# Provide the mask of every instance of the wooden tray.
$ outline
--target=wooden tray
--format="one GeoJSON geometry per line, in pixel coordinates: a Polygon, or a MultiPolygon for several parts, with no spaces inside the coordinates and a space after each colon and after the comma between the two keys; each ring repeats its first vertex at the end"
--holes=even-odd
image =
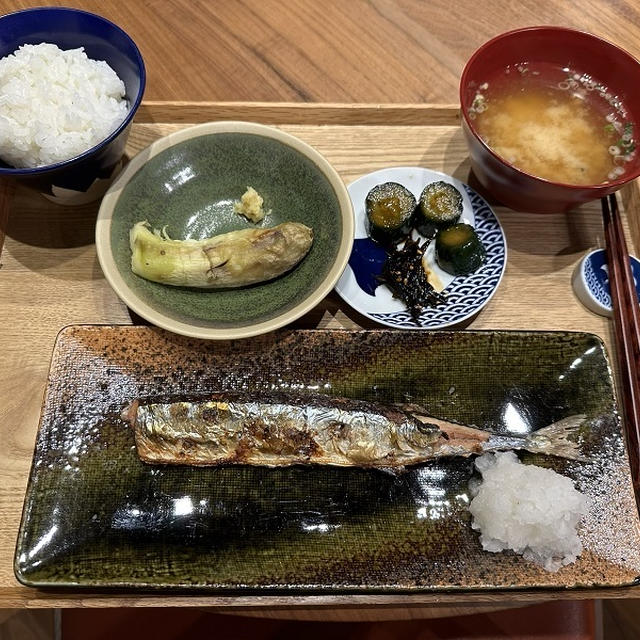
{"type": "MultiPolygon", "coordinates": [[[[0,433],[2,437],[2,522],[0,530],[0,606],[64,606],[205,605],[240,608],[340,606],[345,607],[380,606],[415,607],[427,604],[500,603],[541,600],[550,596],[533,591],[500,593],[270,597],[172,596],[49,592],[20,587],[13,576],[12,560],[43,393],[55,337],[61,328],[72,323],[123,324],[138,323],[107,285],[98,266],[93,245],[93,233],[97,204],[63,209],[20,187],[4,185],[0,194],[0,225],[5,234],[0,273],[3,329],[0,339],[0,433]]],[[[388,166],[417,165],[444,171],[468,183],[469,165],[456,107],[421,105],[327,105],[175,103],[145,103],[136,118],[126,153],[131,156],[160,136],[193,123],[222,119],[248,120],[275,124],[312,144],[329,159],[347,183],[365,173],[388,166]]],[[[495,296],[468,327],[474,329],[573,330],[597,334],[604,340],[613,361],[611,322],[584,309],[571,292],[571,273],[586,251],[604,245],[599,203],[592,203],[567,214],[538,216],[511,211],[494,205],[507,237],[508,261],[505,276],[495,296]]],[[[351,310],[333,293],[316,309],[296,323],[296,327],[377,327],[351,310]]],[[[562,592],[562,598],[639,597],[639,588],[562,592]]],[[[621,191],[623,210],[638,210],[640,203],[636,182],[621,191]]],[[[634,216],[631,228],[624,219],[632,253],[640,248],[640,222],[634,216]]]]}

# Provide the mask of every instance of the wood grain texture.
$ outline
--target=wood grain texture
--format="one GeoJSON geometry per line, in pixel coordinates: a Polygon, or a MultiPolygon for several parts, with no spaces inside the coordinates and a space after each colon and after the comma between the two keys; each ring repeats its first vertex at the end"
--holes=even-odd
{"type": "MultiPolygon", "coordinates": [[[[509,638],[521,640],[594,640],[594,602],[554,602],[493,614],[483,610],[472,610],[476,615],[461,617],[453,610],[446,620],[428,622],[408,618],[392,621],[371,617],[372,622],[352,622],[336,625],[326,625],[323,618],[314,618],[319,624],[305,620],[294,621],[268,618],[251,619],[246,615],[223,615],[221,611],[147,609],[143,610],[65,610],[61,612],[62,639],[67,640],[86,640],[88,628],[92,629],[92,640],[139,640],[141,629],[156,640],[183,640],[187,638],[211,638],[211,629],[216,629],[216,638],[251,638],[255,640],[296,640],[303,637],[307,640],[324,640],[329,629],[334,640],[448,640],[454,639],[495,640],[509,638]]],[[[377,611],[370,611],[373,617],[377,611]]]]}
{"type": "Polygon", "coordinates": [[[144,100],[136,116],[136,122],[141,123],[161,122],[182,123],[198,123],[216,120],[231,120],[240,117],[265,124],[362,125],[385,125],[391,123],[395,125],[457,125],[460,121],[460,110],[458,105],[432,104],[386,104],[255,102],[220,102],[158,101],[144,100]]]}
{"type": "Polygon", "coordinates": [[[626,600],[622,601],[608,600],[603,603],[603,627],[604,629],[603,640],[636,640],[640,635],[640,600],[626,600]]]}
{"type": "MultiPolygon", "coordinates": [[[[553,0],[491,0],[487,1],[469,0],[323,0],[227,0],[216,2],[205,0],[50,0],[45,4],[79,7],[102,15],[124,28],[139,45],[148,71],[147,100],[179,100],[404,103],[457,103],[458,80],[465,61],[484,41],[506,30],[537,24],[560,25],[590,31],[618,44],[640,58],[640,5],[633,0],[584,0],[578,3],[553,0]]],[[[41,0],[0,0],[0,13],[44,4],[41,0]]]]}
{"type": "Polygon", "coordinates": [[[56,623],[56,612],[52,610],[44,610],[34,611],[14,609],[13,610],[3,609],[0,612],[0,637],[3,640],[51,640],[56,637],[56,631],[58,626],[56,623]]]}
{"type": "MultiPolygon", "coordinates": [[[[532,602],[555,597],[549,592],[424,593],[416,595],[235,597],[40,591],[19,586],[13,575],[12,558],[54,338],[63,326],[74,323],[132,323],[132,317],[104,280],[96,258],[92,232],[98,205],[64,209],[19,187],[11,200],[0,277],[1,308],[0,363],[0,607],[54,606],[208,606],[238,609],[325,609],[336,606],[354,613],[369,606],[410,610],[414,617],[429,615],[418,610],[436,606],[463,607],[470,603],[532,602]]],[[[598,334],[611,351],[612,337],[609,321],[584,309],[575,299],[570,284],[572,269],[588,249],[604,245],[599,202],[582,207],[571,214],[537,216],[495,207],[507,237],[508,261],[505,277],[493,299],[469,326],[474,329],[580,330],[598,334]]],[[[325,155],[347,182],[369,171],[392,165],[418,165],[444,171],[466,182],[469,178],[469,165],[462,134],[454,116],[449,124],[442,125],[442,110],[434,109],[434,124],[430,124],[429,110],[397,113],[399,124],[389,115],[387,125],[285,124],[282,128],[308,142],[325,155]]],[[[340,327],[375,326],[348,308],[334,293],[326,301],[295,324],[299,327],[340,327]]],[[[131,156],[156,138],[188,124],[162,124],[151,107],[145,122],[135,123],[126,153],[131,156]]],[[[563,592],[563,597],[574,599],[638,597],[640,588],[563,592]]],[[[308,106],[279,106],[281,117],[292,122],[309,121],[308,106]]],[[[263,105],[238,107],[228,114],[238,119],[259,119],[263,105]]],[[[622,192],[623,217],[630,201],[635,201],[637,186],[633,184],[622,192]]],[[[200,121],[229,106],[210,104],[193,120],[200,121]]],[[[322,112],[325,121],[340,122],[354,117],[353,111],[328,117],[326,106],[322,112]]],[[[173,110],[164,105],[157,114],[169,120],[173,110]]],[[[640,244],[636,235],[630,244],[637,250],[640,244]]],[[[174,110],[178,115],[185,106],[177,105],[174,110]]]]}
{"type": "MultiPolygon", "coordinates": [[[[415,120],[401,103],[458,103],[458,78],[465,60],[483,42],[502,31],[527,25],[552,24],[574,27],[604,36],[640,58],[640,5],[634,0],[588,0],[578,3],[537,0],[511,1],[335,0],[227,0],[218,3],[205,0],[48,0],[46,4],[72,6],[99,13],[123,27],[140,46],[148,70],[146,100],[157,102],[141,110],[128,153],[135,153],[158,135],[183,124],[222,118],[254,119],[280,125],[321,147],[348,180],[372,168],[411,162],[444,169],[463,177],[468,170],[461,140],[449,113],[439,112],[444,120],[415,120]],[[369,109],[292,110],[282,105],[262,105],[262,112],[237,107],[241,101],[369,103],[369,109]],[[187,102],[213,100],[236,104],[204,106],[187,102]],[[356,138],[346,125],[363,125],[362,137],[356,138]],[[392,124],[413,127],[372,129],[365,125],[392,124]],[[314,124],[337,126],[324,134],[314,124]],[[156,101],[177,101],[166,108],[156,101]]],[[[324,610],[337,604],[334,599],[168,597],[160,595],[49,593],[22,588],[13,577],[12,556],[52,345],[59,328],[73,322],[132,322],[129,313],[104,282],[91,245],[95,208],[61,212],[19,190],[12,202],[7,247],[0,259],[1,316],[0,368],[0,607],[96,606],[234,606],[240,611],[270,608],[324,610]]],[[[568,284],[573,265],[586,248],[604,246],[595,211],[586,210],[573,217],[549,219],[550,228],[531,229],[529,217],[498,210],[507,233],[510,253],[506,277],[496,297],[471,327],[564,328],[594,331],[611,344],[608,323],[577,306],[568,284]]],[[[471,603],[535,602],[540,593],[487,594],[470,595],[430,594],[411,599],[399,595],[341,599],[341,619],[358,619],[361,609],[387,610],[390,616],[423,617],[439,603],[463,609],[471,603]]],[[[353,326],[362,321],[334,296],[303,320],[310,325],[353,326]]],[[[0,13],[44,4],[41,0],[0,0],[0,13]]],[[[624,190],[624,208],[640,211],[640,193],[635,188],[624,190]]],[[[636,250],[640,249],[640,215],[629,220],[636,250]]],[[[638,597],[637,589],[606,591],[600,597],[638,597]]],[[[571,598],[594,598],[598,593],[576,591],[571,598]]],[[[415,104],[421,116],[431,107],[415,104]]]]}

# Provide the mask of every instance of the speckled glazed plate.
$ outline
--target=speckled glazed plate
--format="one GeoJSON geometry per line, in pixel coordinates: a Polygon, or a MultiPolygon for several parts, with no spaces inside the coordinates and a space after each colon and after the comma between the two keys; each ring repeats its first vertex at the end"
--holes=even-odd
{"type": "Polygon", "coordinates": [[[54,352],[17,545],[15,568],[19,581],[31,586],[136,587],[172,587],[229,590],[269,589],[296,592],[398,591],[630,585],[640,573],[640,531],[607,359],[600,340],[588,334],[511,332],[281,331],[247,341],[196,341],[148,327],[70,327],[60,334],[54,352]],[[473,460],[457,458],[424,464],[397,475],[375,470],[301,466],[279,469],[239,466],[212,468],[148,466],[138,460],[131,431],[122,421],[119,413],[132,399],[203,397],[210,391],[227,389],[312,391],[382,401],[412,400],[427,405],[436,415],[505,432],[524,433],[573,413],[588,414],[582,448],[588,461],[580,463],[529,454],[522,459],[551,467],[572,478],[589,499],[589,512],[579,531],[585,550],[576,563],[551,574],[512,553],[485,553],[470,525],[468,484],[473,472],[473,460]]]}
{"type": "Polygon", "coordinates": [[[275,127],[243,122],[214,122],[194,126],[178,131],[156,141],[133,158],[102,200],[96,227],[96,248],[101,267],[111,286],[128,307],[153,324],[183,335],[208,339],[232,339],[260,334],[288,324],[316,306],[332,289],[345,267],[353,241],[353,213],[346,187],[337,173],[320,153],[299,139],[275,127]],[[314,240],[310,251],[296,267],[278,278],[246,287],[216,290],[169,286],[145,280],[132,272],[129,233],[134,224],[147,219],[153,229],[164,229],[172,239],[201,239],[243,228],[269,228],[285,222],[300,222],[312,228],[314,240]],[[238,201],[249,185],[264,197],[265,218],[257,225],[234,211],[234,202],[238,201]]]}
{"type": "MultiPolygon", "coordinates": [[[[499,221],[486,201],[467,185],[451,176],[422,167],[391,167],[363,175],[349,185],[348,189],[355,215],[355,238],[348,264],[336,286],[336,290],[345,301],[360,313],[379,323],[393,328],[414,329],[440,329],[461,324],[479,313],[496,292],[505,270],[507,257],[506,241],[499,221]],[[389,181],[400,183],[413,193],[417,201],[426,184],[441,180],[455,186],[463,196],[463,211],[460,220],[474,227],[486,250],[486,261],[472,274],[454,277],[443,270],[436,263],[434,242],[429,244],[425,253],[427,265],[444,288],[446,303],[422,311],[417,323],[401,300],[393,297],[390,289],[378,282],[386,256],[384,249],[369,237],[366,226],[365,197],[374,186],[389,181]]],[[[421,238],[414,230],[414,237],[421,238]]]]}

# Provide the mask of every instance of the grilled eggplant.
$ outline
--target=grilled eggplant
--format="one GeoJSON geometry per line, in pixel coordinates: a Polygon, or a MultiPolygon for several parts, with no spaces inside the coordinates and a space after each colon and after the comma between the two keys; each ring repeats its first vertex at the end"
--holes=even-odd
{"type": "Polygon", "coordinates": [[[162,231],[152,231],[147,222],[139,222],[130,231],[130,243],[132,254],[131,267],[134,273],[146,279],[168,285],[207,288],[229,288],[246,286],[278,277],[292,268],[301,261],[310,249],[313,239],[312,229],[300,223],[288,222],[269,228],[251,228],[234,231],[202,240],[172,240],[162,231]]]}

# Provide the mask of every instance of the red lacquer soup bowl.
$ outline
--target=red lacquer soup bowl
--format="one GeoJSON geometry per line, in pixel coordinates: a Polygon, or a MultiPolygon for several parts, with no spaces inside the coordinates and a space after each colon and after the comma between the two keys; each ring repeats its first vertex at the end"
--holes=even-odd
{"type": "Polygon", "coordinates": [[[640,149],[631,152],[624,166],[624,173],[602,183],[582,185],[556,182],[540,178],[520,170],[495,153],[478,134],[475,126],[473,104],[481,87],[491,78],[495,78],[509,68],[513,69],[525,64],[537,69],[568,70],[577,77],[593,79],[597,86],[596,91],[614,105],[621,103],[627,121],[633,124],[635,141],[640,138],[640,63],[625,51],[603,39],[587,33],[559,27],[542,26],[519,29],[502,34],[487,42],[474,53],[463,70],[460,85],[460,97],[463,129],[469,150],[472,169],[480,184],[496,199],[511,208],[522,211],[541,213],[553,213],[567,211],[583,203],[608,195],[640,175],[640,149]]]}

